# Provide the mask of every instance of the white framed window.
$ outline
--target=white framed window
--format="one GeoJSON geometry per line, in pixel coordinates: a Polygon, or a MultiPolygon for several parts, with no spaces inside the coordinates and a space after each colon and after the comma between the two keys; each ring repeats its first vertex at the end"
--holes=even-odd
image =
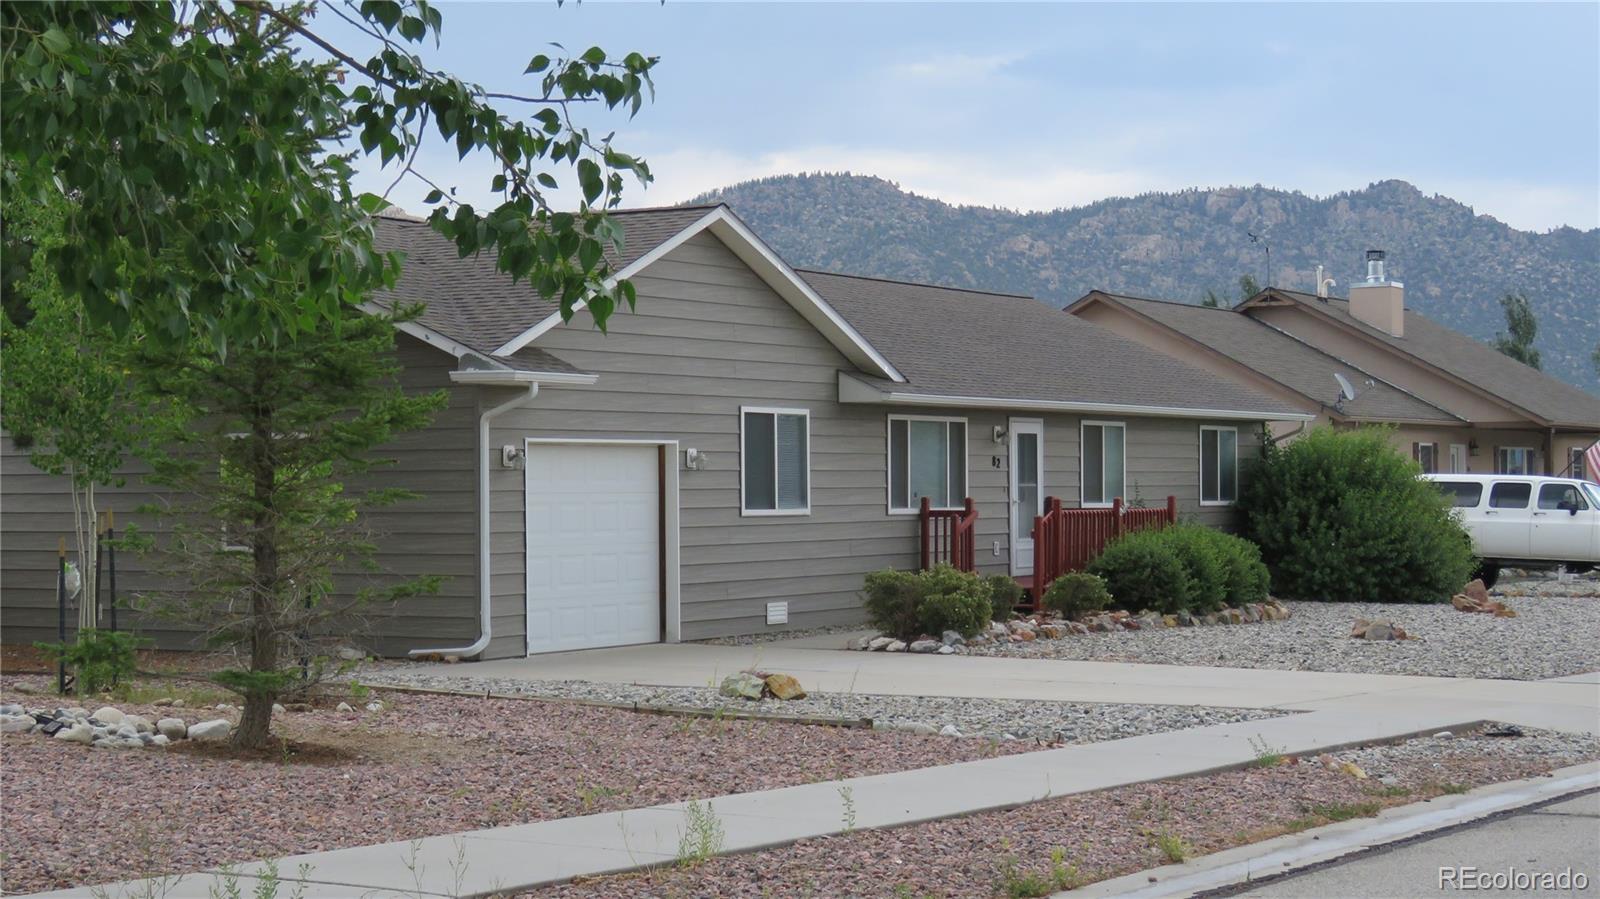
{"type": "Polygon", "coordinates": [[[741,407],[741,514],[746,515],[809,515],[809,409],[741,407]]]}
{"type": "Polygon", "coordinates": [[[1202,506],[1230,505],[1237,500],[1238,486],[1237,427],[1200,426],[1200,502],[1202,506]]]}
{"type": "Polygon", "coordinates": [[[934,509],[954,509],[963,507],[967,489],[967,420],[962,418],[890,415],[887,420],[888,458],[888,512],[893,513],[913,513],[919,510],[922,498],[926,497],[934,509]]]}
{"type": "Polygon", "coordinates": [[[1431,443],[1414,442],[1412,446],[1413,459],[1420,465],[1423,473],[1433,474],[1438,472],[1438,443],[1431,443]]]}
{"type": "Polygon", "coordinates": [[[1125,424],[1121,422],[1085,420],[1080,427],[1081,489],[1080,505],[1085,507],[1110,506],[1115,498],[1125,496],[1126,465],[1125,456],[1125,424]]]}
{"type": "Polygon", "coordinates": [[[1532,448],[1526,447],[1511,447],[1504,446],[1496,448],[1496,474],[1526,475],[1534,475],[1534,452],[1532,448]]]}

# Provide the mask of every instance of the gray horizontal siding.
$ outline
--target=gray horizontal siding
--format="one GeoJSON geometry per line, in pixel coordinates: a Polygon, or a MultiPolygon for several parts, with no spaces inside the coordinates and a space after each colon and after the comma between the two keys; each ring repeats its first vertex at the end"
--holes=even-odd
{"type": "MultiPolygon", "coordinates": [[[[457,391],[429,428],[401,435],[376,454],[397,461],[368,477],[420,492],[423,498],[373,512],[367,520],[379,532],[377,565],[399,576],[439,575],[445,578],[437,596],[408,599],[386,607],[370,606],[363,612],[359,640],[384,654],[400,654],[419,645],[469,642],[477,637],[476,564],[476,478],[472,467],[476,425],[474,399],[469,392],[457,391]]],[[[3,639],[10,644],[55,639],[56,608],[55,583],[57,537],[68,536],[70,552],[71,502],[65,479],[42,474],[6,436],[0,442],[0,612],[4,617],[3,639]]],[[[397,345],[406,390],[421,392],[447,387],[453,358],[403,335],[397,345]]],[[[135,462],[125,471],[126,485],[101,491],[100,508],[115,508],[119,528],[132,523],[159,540],[167,535],[158,520],[136,514],[135,508],[156,498],[135,462]]],[[[118,556],[118,590],[124,597],[178,586],[149,570],[149,561],[125,551],[118,556]]],[[[127,610],[119,613],[119,626],[132,626],[163,648],[189,648],[195,632],[169,620],[146,620],[127,610]]],[[[347,576],[337,582],[346,590],[355,588],[347,576]]],[[[69,611],[69,628],[77,617],[69,611]]]]}
{"type": "MultiPolygon", "coordinates": [[[[976,557],[983,573],[1007,572],[1010,563],[1008,441],[994,442],[993,431],[1013,416],[1001,410],[890,409],[837,403],[837,372],[852,365],[715,238],[703,233],[636,277],[637,311],[617,313],[601,335],[583,314],[540,337],[538,346],[601,378],[593,387],[545,387],[532,402],[497,419],[490,445],[519,444],[524,438],[676,441],[709,455],[704,471],[680,470],[681,628],[686,639],[764,631],[764,603],[788,600],[791,628],[859,621],[861,577],[876,568],[911,568],[917,561],[917,517],[887,512],[887,417],[891,412],[964,418],[968,421],[969,491],[979,510],[976,557]],[[739,411],[741,404],[807,408],[811,432],[811,513],[804,516],[742,517],[739,508],[739,411]]],[[[1219,524],[1229,518],[1227,511],[1198,508],[1198,421],[1128,418],[1128,483],[1152,506],[1174,493],[1186,514],[1219,524]]],[[[492,469],[494,603],[497,652],[521,653],[525,601],[523,473],[492,469]]],[[[1045,421],[1045,492],[1075,506],[1080,479],[1078,416],[1018,414],[1045,421]]],[[[489,390],[483,402],[499,402],[510,393],[489,390]]],[[[1250,438],[1241,428],[1241,452],[1250,438]]]]}

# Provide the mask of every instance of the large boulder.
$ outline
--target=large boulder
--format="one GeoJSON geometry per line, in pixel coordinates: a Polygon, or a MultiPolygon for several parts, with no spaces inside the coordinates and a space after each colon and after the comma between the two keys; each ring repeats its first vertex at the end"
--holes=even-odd
{"type": "Polygon", "coordinates": [[[224,719],[216,719],[208,721],[200,722],[187,728],[187,739],[198,742],[219,742],[227,740],[232,730],[232,724],[224,719]]]}
{"type": "Polygon", "coordinates": [[[914,653],[935,653],[942,645],[940,641],[929,639],[922,639],[910,643],[908,647],[908,651],[914,653]]]}
{"type": "Polygon", "coordinates": [[[126,716],[123,712],[113,707],[106,706],[99,709],[92,713],[91,717],[106,725],[116,725],[121,723],[126,716]]]}
{"type": "Polygon", "coordinates": [[[1467,584],[1463,590],[1464,595],[1477,604],[1481,606],[1490,602],[1490,596],[1487,587],[1481,579],[1474,579],[1467,584]]]}
{"type": "Polygon", "coordinates": [[[26,733],[32,730],[37,723],[31,715],[23,714],[0,714],[0,733],[26,733]]]}
{"type": "Polygon", "coordinates": [[[55,739],[84,744],[90,744],[95,738],[95,728],[84,722],[76,721],[70,726],[59,730],[54,734],[55,739]]]}
{"type": "Polygon", "coordinates": [[[766,677],[764,683],[767,690],[776,698],[782,700],[796,700],[805,698],[806,693],[797,679],[790,675],[784,674],[771,674],[766,677]]]}
{"type": "Polygon", "coordinates": [[[754,700],[762,699],[765,682],[762,678],[748,672],[740,672],[728,676],[722,681],[719,691],[722,695],[734,698],[744,698],[754,700]]]}

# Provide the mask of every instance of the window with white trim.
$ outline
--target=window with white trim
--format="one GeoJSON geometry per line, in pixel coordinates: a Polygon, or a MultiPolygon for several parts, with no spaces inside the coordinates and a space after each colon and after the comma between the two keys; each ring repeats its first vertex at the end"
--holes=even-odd
{"type": "Polygon", "coordinates": [[[1414,442],[1412,448],[1414,461],[1418,462],[1423,473],[1431,474],[1438,473],[1438,443],[1432,443],[1414,442]]]}
{"type": "Polygon", "coordinates": [[[1115,498],[1124,496],[1126,468],[1125,461],[1125,425],[1120,422],[1084,421],[1081,427],[1081,506],[1110,506],[1115,498]]]}
{"type": "Polygon", "coordinates": [[[1201,505],[1226,505],[1236,501],[1238,489],[1237,427],[1201,426],[1200,431],[1201,505]]]}
{"type": "Polygon", "coordinates": [[[1507,447],[1503,446],[1496,449],[1496,474],[1527,475],[1534,475],[1534,452],[1532,448],[1524,447],[1507,447]]]}
{"type": "Polygon", "coordinates": [[[967,423],[965,419],[916,416],[888,416],[888,458],[889,508],[891,512],[910,512],[919,510],[922,498],[926,497],[934,509],[955,509],[963,506],[967,488],[967,423]]]}
{"type": "Polygon", "coordinates": [[[805,409],[741,407],[741,497],[743,513],[753,515],[804,514],[809,513],[809,412],[805,409]]]}
{"type": "Polygon", "coordinates": [[[1568,476],[1581,481],[1588,479],[1585,452],[1584,448],[1578,447],[1570,447],[1569,452],[1568,476]]]}

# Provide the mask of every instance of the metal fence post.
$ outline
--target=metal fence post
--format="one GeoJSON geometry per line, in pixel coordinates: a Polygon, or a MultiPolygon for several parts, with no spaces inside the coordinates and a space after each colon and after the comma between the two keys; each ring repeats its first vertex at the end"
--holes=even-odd
{"type": "MultiPolygon", "coordinates": [[[[64,651],[66,639],[66,576],[67,554],[65,537],[60,537],[58,544],[58,567],[57,587],[58,609],[58,641],[64,651]]],[[[64,656],[58,656],[57,674],[58,686],[58,694],[64,695],[66,690],[66,681],[64,656]]]]}

